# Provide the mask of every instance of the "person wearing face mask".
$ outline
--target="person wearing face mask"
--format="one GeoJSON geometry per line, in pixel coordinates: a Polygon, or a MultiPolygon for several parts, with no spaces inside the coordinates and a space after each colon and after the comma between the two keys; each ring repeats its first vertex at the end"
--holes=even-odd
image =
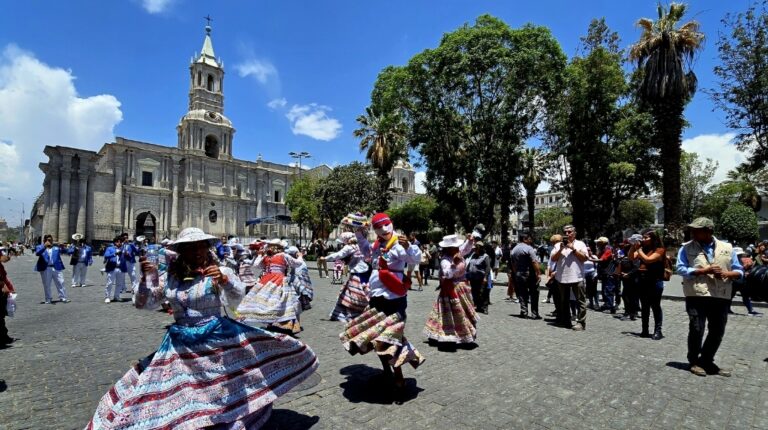
{"type": "Polygon", "coordinates": [[[688,226],[692,240],[684,244],[679,250],[676,267],[677,273],[683,277],[683,290],[685,297],[686,311],[689,317],[688,352],[687,356],[691,373],[700,376],[712,375],[731,376],[731,371],[715,365],[714,358],[724,336],[731,296],[732,282],[744,276],[743,268],[737,254],[733,249],[732,245],[721,241],[713,236],[714,224],[709,218],[701,217],[696,219],[688,226]],[[703,337],[706,329],[706,339],[703,337]]]}
{"type": "Polygon", "coordinates": [[[259,428],[269,419],[274,401],[309,377],[318,367],[317,357],[308,346],[293,338],[246,325],[222,315],[222,306],[230,312],[244,296],[244,287],[233,270],[227,267],[220,267],[214,250],[215,238],[196,228],[185,228],[170,248],[178,254],[169,255],[167,274],[160,275],[157,266],[143,257],[140,264],[142,276],[134,298],[136,309],[155,310],[167,299],[173,309],[174,320],[157,350],[137,363],[103,396],[86,429],[130,429],[147,428],[150,422],[152,428],[182,428],[189,429],[212,428],[244,429],[259,428]]]}
{"type": "Polygon", "coordinates": [[[64,279],[63,272],[65,268],[64,264],[61,258],[61,250],[59,246],[54,246],[52,235],[45,235],[43,241],[44,243],[36,247],[35,254],[39,257],[35,266],[35,271],[40,273],[44,289],[45,299],[41,304],[52,304],[51,285],[51,281],[55,284],[60,302],[65,303],[69,303],[64,285],[64,279]]]}
{"type": "Polygon", "coordinates": [[[394,388],[401,392],[405,386],[402,370],[402,366],[407,363],[416,368],[424,361],[423,357],[405,337],[404,333],[406,317],[407,295],[410,285],[404,271],[408,263],[417,264],[420,260],[421,252],[418,246],[409,242],[405,235],[396,234],[390,218],[384,213],[378,213],[372,218],[371,223],[377,238],[372,247],[371,258],[373,269],[369,279],[369,308],[359,316],[349,321],[340,337],[344,347],[350,354],[364,354],[370,351],[376,351],[383,368],[383,377],[394,384],[394,388]]]}
{"type": "Polygon", "coordinates": [[[371,246],[366,237],[371,222],[360,213],[349,213],[340,223],[341,228],[348,231],[342,232],[338,240],[344,245],[341,250],[329,254],[325,257],[328,262],[342,261],[349,269],[349,276],[346,282],[341,288],[334,307],[329,316],[330,321],[349,321],[357,317],[364,312],[369,303],[368,290],[369,279],[371,274],[371,265],[366,260],[370,260],[371,246]]]}

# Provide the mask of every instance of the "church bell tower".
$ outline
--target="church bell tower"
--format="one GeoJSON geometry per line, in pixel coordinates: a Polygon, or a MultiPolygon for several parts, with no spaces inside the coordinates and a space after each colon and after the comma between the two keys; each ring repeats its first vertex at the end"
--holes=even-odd
{"type": "Polygon", "coordinates": [[[211,37],[210,19],[205,29],[206,33],[201,53],[192,57],[189,68],[190,72],[190,84],[188,112],[183,116],[177,128],[178,140],[178,148],[191,153],[195,153],[216,159],[232,160],[232,139],[235,131],[230,120],[224,116],[224,98],[223,91],[224,73],[223,62],[215,57],[211,37]]]}

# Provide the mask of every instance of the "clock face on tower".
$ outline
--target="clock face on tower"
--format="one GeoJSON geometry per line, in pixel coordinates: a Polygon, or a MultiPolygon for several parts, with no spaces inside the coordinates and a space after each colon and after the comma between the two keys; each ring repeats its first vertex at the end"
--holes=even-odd
{"type": "Polygon", "coordinates": [[[221,116],[215,112],[211,111],[210,111],[206,113],[206,115],[211,121],[220,122],[221,120],[221,116]]]}

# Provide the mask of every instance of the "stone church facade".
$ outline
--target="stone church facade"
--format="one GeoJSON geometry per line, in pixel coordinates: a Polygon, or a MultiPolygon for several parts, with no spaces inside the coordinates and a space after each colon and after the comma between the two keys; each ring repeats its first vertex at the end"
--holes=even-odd
{"type": "MultiPolygon", "coordinates": [[[[123,230],[133,236],[143,235],[153,240],[175,236],[183,227],[196,226],[214,235],[233,234],[243,237],[266,236],[292,237],[299,233],[296,226],[268,223],[246,227],[247,219],[291,215],[285,204],[285,194],[299,170],[295,167],[261,160],[250,161],[233,158],[232,151],[235,129],[232,123],[224,114],[224,70],[221,61],[215,57],[210,35],[211,27],[207,27],[202,51],[189,65],[190,90],[188,111],[176,126],[178,142],[175,148],[118,137],[111,143],[107,143],[97,152],[62,146],[46,146],[44,152],[49,160],[39,165],[45,176],[42,193],[38,198],[32,211],[31,224],[38,237],[50,233],[56,241],[67,242],[75,232],[84,234],[89,241],[108,241],[123,230]]],[[[413,193],[414,170],[404,162],[393,169],[393,185],[398,188],[395,200],[404,201],[413,193]]],[[[327,176],[328,166],[321,165],[312,172],[319,176],[327,176]]]]}

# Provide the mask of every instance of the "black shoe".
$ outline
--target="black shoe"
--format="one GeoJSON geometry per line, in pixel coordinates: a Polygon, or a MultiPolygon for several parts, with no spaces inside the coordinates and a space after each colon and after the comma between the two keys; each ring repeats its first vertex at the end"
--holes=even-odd
{"type": "Polygon", "coordinates": [[[637,317],[636,319],[636,315],[630,315],[630,320],[632,321],[636,321],[637,317]]]}
{"type": "Polygon", "coordinates": [[[643,330],[639,336],[643,338],[651,338],[651,337],[650,333],[646,330],[643,330]]]}
{"type": "Polygon", "coordinates": [[[537,314],[530,316],[530,319],[535,320],[540,320],[543,318],[539,315],[537,314]]]}
{"type": "Polygon", "coordinates": [[[9,345],[13,343],[17,339],[10,337],[8,337],[4,339],[0,339],[0,344],[5,345],[9,345]]]}
{"type": "Polygon", "coordinates": [[[616,314],[617,310],[616,312],[616,308],[611,308],[610,311],[611,314],[616,314]]]}
{"type": "Polygon", "coordinates": [[[719,368],[716,364],[712,363],[712,364],[701,366],[705,370],[708,375],[717,375],[725,377],[729,377],[733,374],[730,369],[719,368]]]}
{"type": "Polygon", "coordinates": [[[660,340],[664,337],[661,331],[659,329],[657,332],[656,330],[652,337],[653,340],[660,340]]]}

